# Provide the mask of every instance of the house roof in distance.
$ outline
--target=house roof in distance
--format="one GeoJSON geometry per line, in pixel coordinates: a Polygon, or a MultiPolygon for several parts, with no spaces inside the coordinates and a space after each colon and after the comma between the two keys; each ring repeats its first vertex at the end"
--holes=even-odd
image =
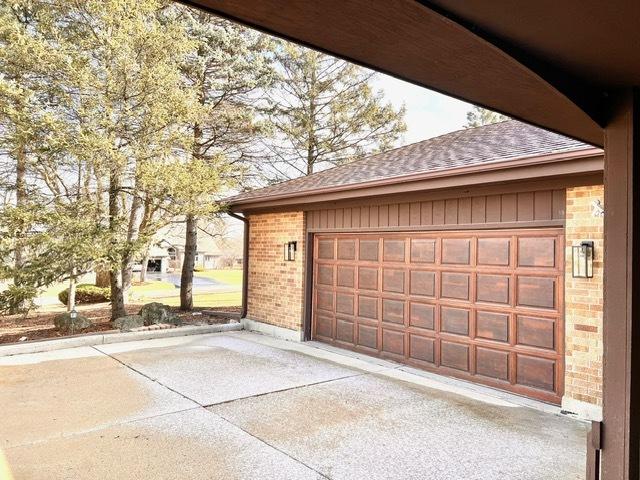
{"type": "Polygon", "coordinates": [[[584,151],[602,152],[588,144],[514,120],[506,121],[474,128],[463,129],[374,155],[343,165],[298,178],[240,194],[228,199],[230,205],[253,203],[286,196],[296,196],[343,188],[347,189],[357,185],[396,179],[400,181],[405,177],[431,174],[470,167],[481,167],[485,165],[490,168],[493,164],[551,155],[584,151]]]}

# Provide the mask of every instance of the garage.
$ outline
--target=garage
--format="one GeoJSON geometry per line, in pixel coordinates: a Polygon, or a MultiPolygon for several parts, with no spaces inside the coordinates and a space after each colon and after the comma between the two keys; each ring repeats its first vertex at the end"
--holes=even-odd
{"type": "Polygon", "coordinates": [[[538,399],[558,403],[562,395],[563,381],[563,302],[562,293],[564,262],[562,229],[549,229],[341,235],[315,235],[313,264],[314,276],[313,338],[334,345],[388,358],[422,368],[483,383],[538,399]]]}
{"type": "Polygon", "coordinates": [[[234,197],[230,202],[231,208],[245,217],[247,255],[245,313],[248,328],[295,341],[310,340],[394,361],[446,377],[452,377],[555,405],[586,419],[601,419],[603,352],[604,189],[602,185],[603,151],[513,120],[500,123],[454,132],[234,197]]]}

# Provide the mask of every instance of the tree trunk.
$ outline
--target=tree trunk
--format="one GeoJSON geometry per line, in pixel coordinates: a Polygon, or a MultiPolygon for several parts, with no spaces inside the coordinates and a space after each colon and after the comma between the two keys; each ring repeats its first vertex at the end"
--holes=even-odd
{"type": "Polygon", "coordinates": [[[126,295],[130,288],[132,283],[132,266],[134,258],[135,244],[138,239],[140,225],[139,214],[142,207],[143,203],[140,197],[137,195],[133,197],[127,232],[127,248],[126,253],[123,257],[122,262],[122,279],[124,294],[126,295]]]}
{"type": "Polygon", "coordinates": [[[111,319],[112,321],[118,318],[126,315],[124,295],[124,289],[122,284],[121,269],[114,267],[110,272],[111,309],[111,319]]]}
{"type": "Polygon", "coordinates": [[[149,260],[149,258],[148,249],[142,260],[142,266],[140,274],[140,280],[141,284],[146,282],[147,271],[149,260]]]}
{"type": "Polygon", "coordinates": [[[77,283],[75,275],[75,268],[69,280],[69,290],[67,307],[67,311],[70,312],[75,308],[76,300],[76,285],[77,283]]]}
{"type": "MultiPolygon", "coordinates": [[[[15,184],[16,194],[16,207],[19,208],[26,205],[28,199],[26,178],[27,170],[27,155],[24,147],[21,145],[17,148],[16,155],[16,180],[15,184]]],[[[15,245],[14,256],[15,275],[13,281],[16,286],[20,286],[22,282],[19,274],[24,263],[24,254],[22,244],[23,240],[27,233],[24,225],[17,229],[16,234],[17,240],[15,245]]],[[[9,310],[9,314],[17,314],[21,309],[22,305],[15,305],[9,310]]]]}
{"type": "MultiPolygon", "coordinates": [[[[118,224],[121,216],[121,207],[119,195],[121,190],[120,177],[120,172],[113,166],[110,173],[109,192],[109,226],[113,241],[117,243],[119,240],[118,224]]],[[[122,271],[121,265],[113,264],[110,271],[111,314],[111,321],[126,315],[122,271]]]]}
{"type": "Polygon", "coordinates": [[[181,278],[180,297],[180,310],[190,311],[193,307],[193,297],[192,293],[193,287],[193,272],[195,265],[195,259],[197,251],[197,218],[192,215],[187,215],[186,220],[186,233],[184,255],[181,278]]]}
{"type": "MultiPolygon", "coordinates": [[[[195,259],[197,252],[197,217],[191,212],[186,213],[185,243],[182,267],[180,291],[180,309],[184,311],[190,311],[193,307],[193,272],[195,265],[195,259]]],[[[203,133],[200,125],[196,123],[193,128],[193,143],[192,158],[195,160],[201,158],[201,144],[203,133]]],[[[204,82],[201,83],[199,101],[203,106],[205,102],[204,89],[204,82]]]]}
{"type": "Polygon", "coordinates": [[[96,277],[95,284],[97,287],[108,288],[110,285],[110,270],[99,269],[94,273],[96,273],[96,277]]]}
{"type": "MultiPolygon", "coordinates": [[[[16,181],[15,185],[16,191],[16,207],[19,208],[23,206],[27,203],[27,186],[26,182],[27,166],[27,156],[24,148],[21,146],[17,149],[16,156],[16,181]]],[[[16,271],[19,271],[24,262],[22,244],[21,246],[22,238],[26,233],[21,228],[21,231],[17,232],[19,239],[15,248],[15,256],[14,258],[16,271]]]]}

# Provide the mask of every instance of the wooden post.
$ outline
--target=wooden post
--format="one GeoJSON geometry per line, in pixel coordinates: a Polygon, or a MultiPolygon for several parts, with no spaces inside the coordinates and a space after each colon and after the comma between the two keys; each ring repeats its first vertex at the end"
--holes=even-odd
{"type": "Polygon", "coordinates": [[[631,480],[639,478],[639,444],[640,394],[639,390],[640,376],[640,199],[640,113],[639,90],[629,88],[613,100],[614,107],[610,121],[605,130],[605,166],[604,171],[605,199],[604,326],[604,362],[603,366],[604,384],[603,388],[602,475],[603,480],[631,480]]]}
{"type": "Polygon", "coordinates": [[[602,422],[592,421],[591,428],[587,436],[587,469],[586,480],[600,480],[601,478],[600,474],[601,452],[601,438],[602,422]]]}

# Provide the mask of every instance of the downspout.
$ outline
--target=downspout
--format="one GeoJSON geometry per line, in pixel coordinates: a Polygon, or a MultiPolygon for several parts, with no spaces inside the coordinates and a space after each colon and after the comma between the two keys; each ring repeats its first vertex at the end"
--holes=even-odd
{"type": "Polygon", "coordinates": [[[230,216],[240,220],[244,223],[243,253],[243,268],[242,291],[241,318],[246,318],[247,313],[248,295],[248,290],[249,272],[248,268],[249,258],[249,221],[245,216],[230,212],[227,212],[230,216]]]}

